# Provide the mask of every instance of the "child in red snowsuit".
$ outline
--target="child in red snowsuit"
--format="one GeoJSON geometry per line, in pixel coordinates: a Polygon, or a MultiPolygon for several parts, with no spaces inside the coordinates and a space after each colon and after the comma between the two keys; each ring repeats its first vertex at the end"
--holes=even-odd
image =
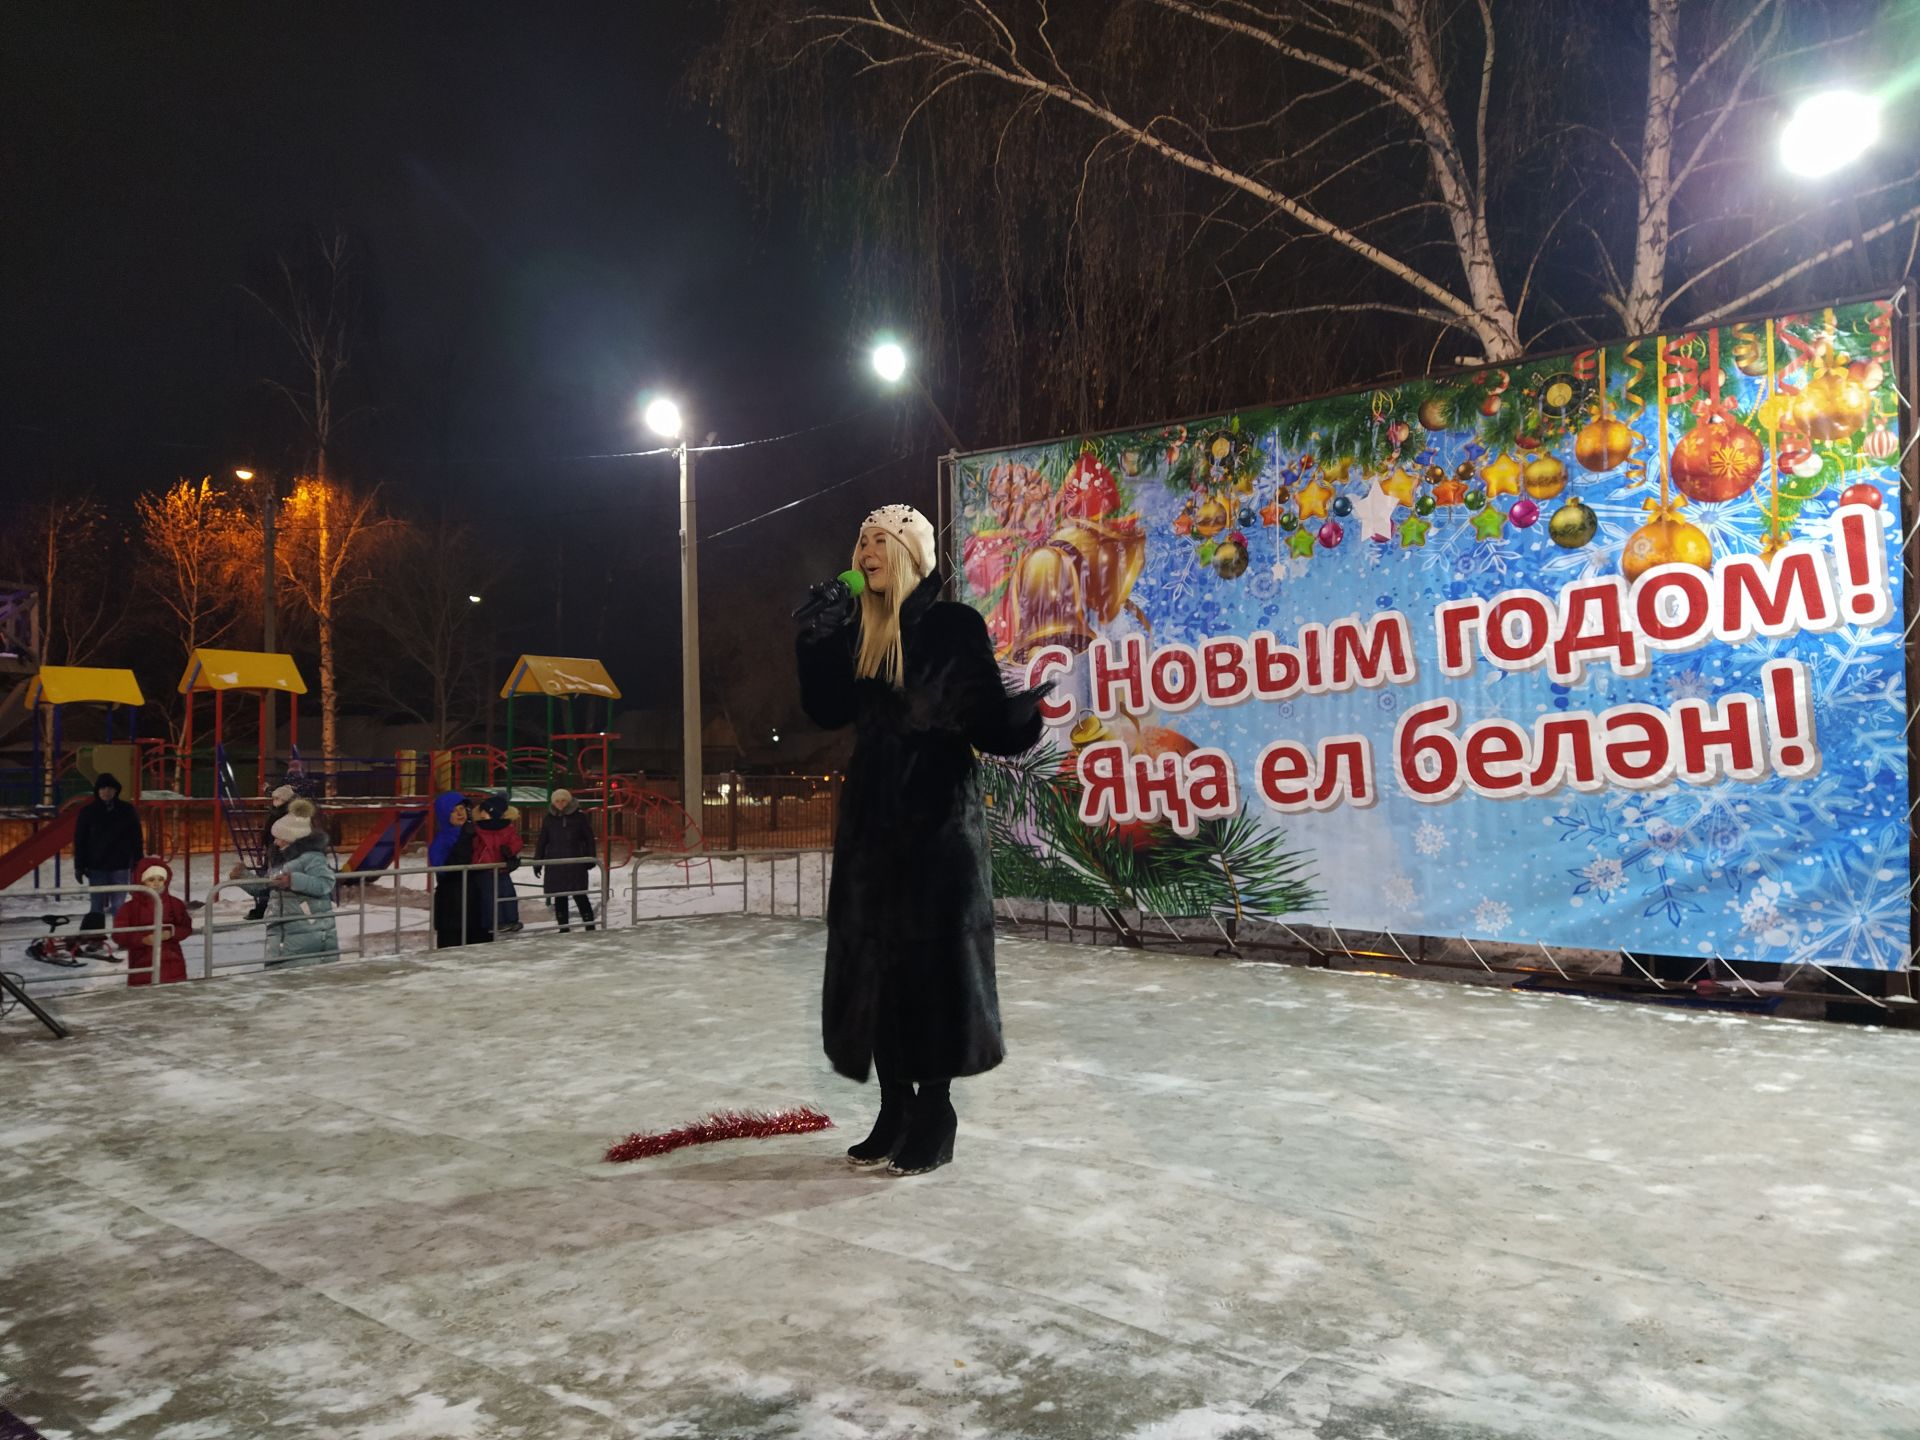
{"type": "Polygon", "coordinates": [[[128,986],[183,982],[188,978],[180,940],[193,933],[190,915],[184,902],[167,892],[171,879],[171,868],[157,856],[141,860],[132,873],[139,886],[113,913],[114,940],[128,952],[128,986]],[[160,947],[157,962],[153,952],[155,906],[160,909],[160,947]]]}
{"type": "Polygon", "coordinates": [[[474,824],[473,864],[502,864],[505,868],[495,873],[495,933],[513,933],[522,929],[516,888],[510,873],[518,867],[523,841],[517,825],[518,812],[511,807],[507,794],[497,793],[484,798],[478,805],[481,817],[474,824]]]}

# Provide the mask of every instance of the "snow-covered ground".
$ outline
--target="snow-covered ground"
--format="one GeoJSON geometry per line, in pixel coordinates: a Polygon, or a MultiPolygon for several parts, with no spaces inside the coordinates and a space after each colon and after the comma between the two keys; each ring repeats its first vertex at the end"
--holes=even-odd
{"type": "Polygon", "coordinates": [[[874,1093],[831,1074],[818,1044],[821,925],[740,916],[662,921],[627,929],[59,1000],[73,1039],[0,1023],[0,1401],[54,1440],[948,1440],[1910,1440],[1920,1432],[1914,1259],[1920,1036],[1692,1012],[1009,938],[998,953],[1009,1062],[953,1088],[962,1123],[953,1166],[915,1180],[850,1169],[840,1155],[872,1118],[874,1093]],[[607,1165],[606,1145],[729,1107],[823,1108],[838,1128],[607,1165]]]}
{"type": "MultiPolygon", "coordinates": [[[[606,921],[616,928],[662,918],[743,913],[803,918],[824,916],[829,855],[810,851],[683,862],[668,857],[646,858],[611,873],[606,921]]],[[[24,982],[35,994],[55,996],[105,985],[125,985],[124,959],[88,960],[76,967],[43,963],[25,955],[27,944],[48,931],[39,916],[64,913],[74,919],[58,933],[73,936],[88,903],[84,894],[53,891],[51,866],[43,875],[48,887],[36,893],[27,879],[0,893],[0,969],[24,982]]],[[[427,951],[432,943],[429,900],[424,873],[342,886],[335,920],[342,950],[347,958],[383,957],[427,951]]],[[[214,879],[211,857],[198,857],[191,870],[195,934],[183,943],[190,977],[260,970],[264,961],[265,924],[246,920],[253,898],[233,885],[224,885],[214,898],[211,947],[205,898],[214,879]]],[[[544,902],[539,879],[525,865],[514,875],[525,937],[558,936],[554,915],[544,902]]],[[[600,909],[599,870],[594,869],[592,903],[600,909]]],[[[178,876],[173,893],[186,893],[178,876]]]]}

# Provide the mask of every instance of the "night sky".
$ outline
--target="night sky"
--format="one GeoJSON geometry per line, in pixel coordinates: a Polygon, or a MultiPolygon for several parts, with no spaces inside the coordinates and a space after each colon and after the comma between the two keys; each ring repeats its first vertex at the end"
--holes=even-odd
{"type": "Polygon", "coordinates": [[[367,320],[353,395],[365,408],[342,432],[342,473],[384,486],[403,511],[448,506],[480,529],[474,585],[497,594],[503,573],[523,612],[503,645],[605,655],[635,704],[677,702],[675,489],[672,459],[581,460],[570,457],[647,448],[635,400],[664,385],[724,444],[843,421],[800,440],[707,457],[700,466],[702,536],[857,472],[878,471],[820,500],[702,547],[704,625],[785,655],[785,614],[804,580],[839,570],[864,510],[892,498],[931,506],[934,445],[867,376],[844,271],[800,231],[794,206],[760,207],[728,162],[723,140],[680,83],[711,18],[704,5],[644,3],[561,6],[340,4],[314,8],[214,5],[14,7],[3,46],[4,182],[0,492],[54,477],[113,499],[238,464],[299,465],[299,432],[262,377],[284,373],[289,356],[243,286],[270,287],[275,260],[338,224],[360,247],[367,320]],[[551,571],[567,572],[558,634],[551,571]]]}

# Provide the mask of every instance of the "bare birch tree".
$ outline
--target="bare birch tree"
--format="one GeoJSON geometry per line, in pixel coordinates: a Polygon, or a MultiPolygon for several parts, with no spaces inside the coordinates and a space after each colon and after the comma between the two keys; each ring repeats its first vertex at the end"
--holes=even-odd
{"type": "Polygon", "coordinates": [[[271,319],[291,347],[295,363],[288,378],[268,377],[265,383],[284,398],[301,423],[308,444],[311,473],[322,481],[329,480],[337,430],[352,415],[342,396],[352,369],[357,316],[351,245],[344,231],[317,236],[313,253],[296,261],[283,256],[276,260],[281,292],[271,298],[251,289],[244,290],[271,319]]]}
{"type": "Polygon", "coordinates": [[[0,570],[28,578],[40,588],[43,664],[87,665],[99,659],[125,630],[131,614],[126,592],[138,573],[125,546],[125,529],[91,493],[50,493],[12,508],[0,530],[0,570]]]}
{"type": "MultiPolygon", "coordinates": [[[[240,620],[243,600],[252,590],[250,560],[258,554],[257,537],[250,540],[239,509],[206,478],[197,482],[181,479],[162,493],[141,495],[135,501],[142,551],[146,559],[139,593],[153,606],[151,628],[168,642],[168,649],[183,659],[200,646],[215,646],[230,635],[240,620]]],[[[169,725],[177,742],[184,710],[170,705],[169,725]]]]}
{"type": "Polygon", "coordinates": [[[1817,193],[1779,172],[1772,147],[1784,109],[1838,55],[1868,69],[1899,54],[1889,31],[1901,7],[1855,0],[1635,0],[1605,7],[1522,0],[733,0],[724,32],[695,73],[747,164],[772,187],[797,186],[856,248],[858,284],[904,306],[951,365],[956,326],[984,334],[975,403],[999,425],[1016,427],[1035,396],[1053,425],[1257,397],[1278,367],[1294,389],[1317,390],[1472,355],[1505,360],[1530,347],[1693,323],[1834,290],[1836,262],[1865,248],[1876,284],[1890,287],[1910,259],[1920,217],[1920,173],[1897,147],[1817,193]],[[1365,314],[1399,317],[1398,326],[1355,326],[1365,314]]]}
{"type": "Polygon", "coordinates": [[[337,664],[339,625],[346,607],[370,588],[377,549],[395,536],[399,523],[381,511],[377,489],[359,493],[340,482],[305,476],[296,482],[291,495],[280,504],[276,558],[280,582],[312,617],[318,643],[323,755],[337,755],[339,697],[337,664]]]}

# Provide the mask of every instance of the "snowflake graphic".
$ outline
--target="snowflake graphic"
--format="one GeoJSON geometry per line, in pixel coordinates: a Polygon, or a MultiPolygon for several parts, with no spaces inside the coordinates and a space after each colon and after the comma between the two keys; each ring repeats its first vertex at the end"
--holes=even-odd
{"type": "Polygon", "coordinates": [[[1581,878],[1581,884],[1575,887],[1574,894],[1596,893],[1605,898],[1611,898],[1614,892],[1624,887],[1627,882],[1626,873],[1619,860],[1611,857],[1603,857],[1571,872],[1581,878]]]}
{"type": "Polygon", "coordinates": [[[1790,883],[1762,878],[1746,897],[1728,900],[1726,908],[1739,917],[1742,931],[1760,944],[1773,947],[1791,947],[1797,942],[1800,928],[1794,916],[1796,911],[1794,886],[1790,883]]]}
{"type": "Polygon", "coordinates": [[[1437,855],[1446,848],[1447,831],[1429,821],[1423,821],[1416,830],[1413,839],[1414,848],[1420,855],[1429,857],[1437,855]]]}
{"type": "Polygon", "coordinates": [[[1384,891],[1387,900],[1394,906],[1402,910],[1410,910],[1417,902],[1417,893],[1411,880],[1404,875],[1395,875],[1385,884],[1384,891]]]}
{"type": "Polygon", "coordinates": [[[1851,855],[1836,856],[1827,870],[1826,898],[1808,901],[1799,912],[1804,923],[1801,941],[1790,950],[1790,962],[1890,970],[1906,964],[1909,942],[1909,902],[1905,883],[1908,837],[1903,824],[1885,827],[1873,844],[1856,848],[1851,855]]]}
{"type": "Polygon", "coordinates": [[[1688,699],[1710,699],[1713,693],[1713,686],[1698,668],[1683,671],[1669,678],[1666,685],[1669,702],[1675,702],[1688,699]]]}
{"type": "Polygon", "coordinates": [[[1477,929],[1488,934],[1498,935],[1506,929],[1511,920],[1511,907],[1504,902],[1489,898],[1481,901],[1474,910],[1474,924],[1477,929]]]}

